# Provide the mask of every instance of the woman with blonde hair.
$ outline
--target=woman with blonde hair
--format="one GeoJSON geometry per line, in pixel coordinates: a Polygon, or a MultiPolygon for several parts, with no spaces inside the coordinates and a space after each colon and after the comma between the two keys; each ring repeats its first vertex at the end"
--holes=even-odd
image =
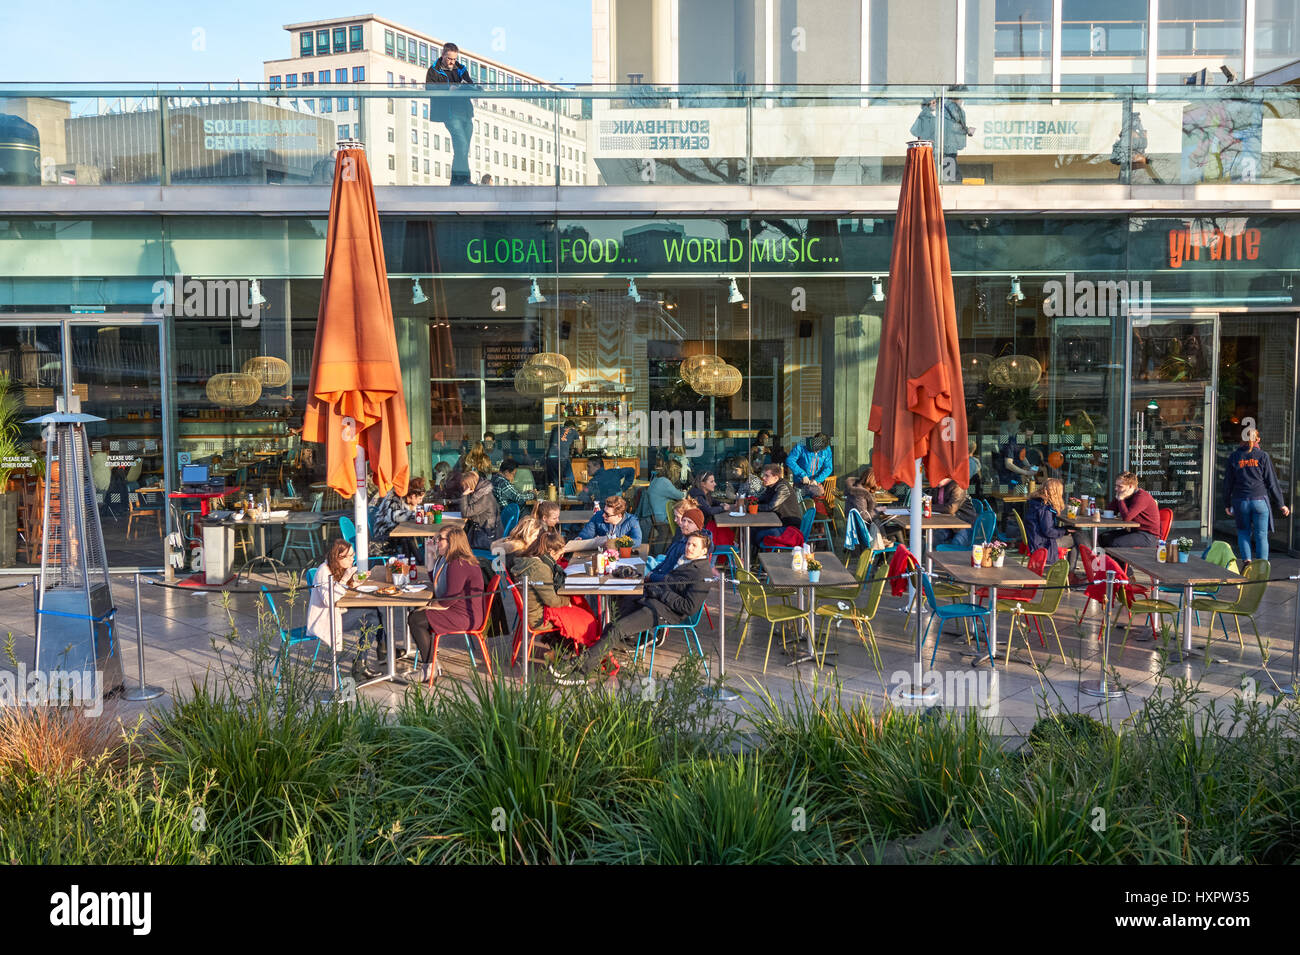
{"type": "Polygon", "coordinates": [[[1066,528],[1058,525],[1057,520],[1065,510],[1063,484],[1060,479],[1050,478],[1030,498],[1026,506],[1025,527],[1030,553],[1040,549],[1048,549],[1049,561],[1067,553],[1069,548],[1061,548],[1056,542],[1070,533],[1066,528]]]}
{"type": "MultiPolygon", "coordinates": [[[[367,636],[374,636],[381,666],[387,662],[385,632],[381,614],[377,608],[355,608],[345,611],[339,606],[339,601],[346,596],[357,572],[354,549],[345,539],[337,538],[329,545],[325,560],[317,569],[310,592],[306,623],[306,633],[324,643],[330,643],[332,637],[335,653],[344,650],[344,632],[353,629],[360,631],[363,645],[367,636]],[[332,628],[330,616],[331,605],[333,610],[332,628]]],[[[365,667],[364,651],[358,651],[353,660],[353,676],[358,679],[367,678],[379,672],[365,667]]]]}
{"type": "Polygon", "coordinates": [[[526,554],[530,553],[545,528],[542,521],[532,515],[521,518],[509,535],[493,541],[490,549],[492,553],[503,555],[507,571],[511,571],[516,560],[526,554]]]}
{"type": "Polygon", "coordinates": [[[483,443],[479,441],[474,444],[471,450],[464,455],[461,464],[461,470],[466,472],[475,471],[484,476],[490,474],[492,467],[491,460],[484,447],[483,443]]]}
{"type": "Polygon", "coordinates": [[[532,515],[543,524],[546,530],[557,530],[559,526],[559,517],[561,508],[557,501],[538,501],[534,507],[532,515]]]}
{"type": "Polygon", "coordinates": [[[480,477],[477,471],[468,470],[464,472],[460,508],[463,519],[467,522],[474,521],[487,538],[476,545],[485,549],[490,546],[491,541],[503,535],[499,507],[497,503],[492,483],[480,477]]]}

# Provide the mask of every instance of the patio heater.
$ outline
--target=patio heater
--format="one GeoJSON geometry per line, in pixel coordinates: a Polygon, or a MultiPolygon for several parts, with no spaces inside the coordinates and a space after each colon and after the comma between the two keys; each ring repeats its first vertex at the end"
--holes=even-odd
{"type": "Polygon", "coordinates": [[[105,545],[90,468],[89,446],[84,423],[105,419],[81,413],[79,396],[58,397],[55,412],[28,421],[42,425],[46,451],[46,478],[41,562],[37,601],[35,667],[47,675],[60,671],[70,674],[93,673],[100,691],[106,697],[124,686],[121,658],[115,643],[113,623],[116,612],[109,583],[105,545]]]}

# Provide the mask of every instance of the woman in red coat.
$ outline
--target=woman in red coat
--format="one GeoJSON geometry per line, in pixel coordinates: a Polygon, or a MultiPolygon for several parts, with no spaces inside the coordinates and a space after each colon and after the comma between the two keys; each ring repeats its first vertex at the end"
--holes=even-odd
{"type": "Polygon", "coordinates": [[[408,617],[408,625],[419,650],[422,671],[414,675],[422,682],[428,678],[428,663],[432,654],[433,634],[459,633],[477,630],[484,620],[483,573],[477,560],[473,555],[466,534],[460,527],[445,529],[441,535],[445,540],[446,580],[445,596],[438,598],[425,609],[413,611],[408,617]]]}

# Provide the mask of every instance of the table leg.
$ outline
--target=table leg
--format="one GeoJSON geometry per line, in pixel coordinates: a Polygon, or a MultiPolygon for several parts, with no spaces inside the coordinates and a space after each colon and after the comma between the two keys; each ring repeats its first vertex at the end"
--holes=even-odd
{"type": "MultiPolygon", "coordinates": [[[[1183,603],[1183,652],[1185,656],[1190,657],[1194,655],[1192,644],[1193,585],[1189,583],[1184,586],[1183,603]]],[[[1212,635],[1207,640],[1206,652],[1208,660],[1209,642],[1212,635]]]]}
{"type": "Polygon", "coordinates": [[[785,665],[795,666],[811,660],[815,661],[815,651],[811,634],[812,620],[812,607],[815,603],[808,595],[808,588],[800,586],[796,588],[798,592],[800,602],[799,607],[801,611],[806,611],[810,629],[808,639],[810,649],[806,652],[802,652],[796,647],[791,660],[785,665]]]}
{"type": "Polygon", "coordinates": [[[925,528],[926,568],[928,575],[933,575],[932,557],[933,547],[933,528],[925,528]]]}
{"type": "Polygon", "coordinates": [[[1095,553],[1097,551],[1099,544],[1099,527],[1095,525],[1092,528],[1092,549],[1095,553]]]}

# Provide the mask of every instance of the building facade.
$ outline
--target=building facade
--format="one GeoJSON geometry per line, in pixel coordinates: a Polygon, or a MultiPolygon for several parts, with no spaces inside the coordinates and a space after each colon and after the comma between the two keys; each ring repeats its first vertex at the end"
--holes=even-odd
{"type": "MultiPolygon", "coordinates": [[[[1297,249],[1300,245],[1300,91],[1290,87],[1037,91],[814,87],[778,92],[759,86],[652,90],[642,87],[528,90],[542,115],[572,123],[589,180],[520,186],[376,185],[417,473],[430,477],[488,431],[521,466],[521,480],[544,487],[555,427],[571,420],[587,442],[648,475],[669,462],[724,472],[766,429],[787,449],[820,429],[832,434],[837,475],[869,461],[866,419],[887,296],[893,219],[906,141],[921,134],[935,138],[951,250],[970,428],[986,491],[997,490],[1003,440],[1021,421],[1035,429],[1026,456],[1079,493],[1104,495],[1116,473],[1131,468],[1173,513],[1179,534],[1200,539],[1226,532],[1221,467],[1247,427],[1257,424],[1291,502],[1296,503],[1297,249]],[[680,376],[684,358],[717,354],[743,376],[734,394],[703,394],[680,376]],[[572,369],[562,392],[535,394],[516,372],[536,352],[564,354],[572,369]],[[972,133],[958,135],[937,119],[959,106],[972,133]]],[[[298,441],[318,313],[332,166],[328,117],[295,108],[283,90],[154,91],[147,95],[108,88],[70,95],[52,90],[0,91],[0,367],[26,421],[71,392],[105,422],[93,426],[96,486],[112,562],[119,567],[160,567],[173,514],[159,495],[179,491],[183,463],[209,463],[237,487],[311,493],[324,463],[298,441]],[[258,389],[231,393],[229,375],[257,378],[258,389]]],[[[355,83],[347,91],[368,110],[405,117],[432,97],[421,85],[355,83]]],[[[22,424],[0,462],[16,494],[38,481],[39,433],[22,424]]],[[[21,572],[40,556],[20,511],[10,568],[21,572]]],[[[386,137],[364,141],[372,170],[387,167],[386,137]]],[[[1296,548],[1291,520],[1277,518],[1276,546],[1296,548]]],[[[565,135],[553,121],[549,141],[557,149],[565,135]]]]}

